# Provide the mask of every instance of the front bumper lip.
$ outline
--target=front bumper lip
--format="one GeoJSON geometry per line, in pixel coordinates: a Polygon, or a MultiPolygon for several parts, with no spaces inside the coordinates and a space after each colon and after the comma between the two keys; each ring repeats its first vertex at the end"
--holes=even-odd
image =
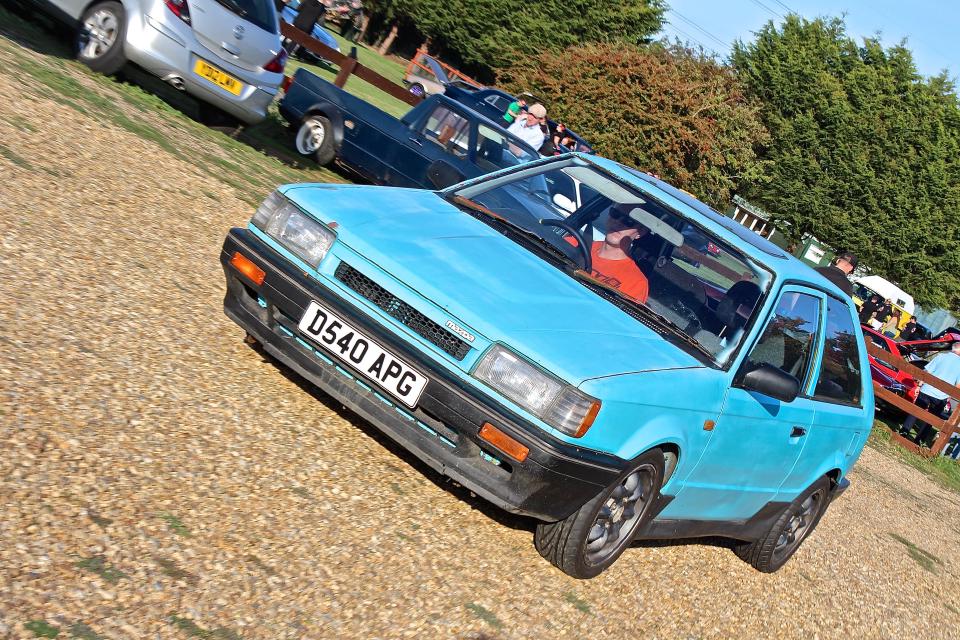
{"type": "Polygon", "coordinates": [[[307,276],[246,229],[232,229],[226,239],[220,256],[227,282],[225,313],[259,341],[267,352],[331,395],[439,472],[451,478],[505,510],[551,521],[565,518],[615,480],[629,464],[624,459],[557,440],[473,388],[462,383],[433,360],[398,337],[332,291],[307,276]],[[297,322],[312,299],[322,303],[429,377],[417,408],[411,411],[388,400],[342,362],[328,357],[298,336],[297,322]],[[478,437],[483,422],[489,422],[531,449],[527,460],[519,464],[478,437]],[[242,277],[228,262],[238,251],[267,273],[260,287],[242,277]],[[503,462],[499,465],[489,462],[491,454],[503,462]]]}

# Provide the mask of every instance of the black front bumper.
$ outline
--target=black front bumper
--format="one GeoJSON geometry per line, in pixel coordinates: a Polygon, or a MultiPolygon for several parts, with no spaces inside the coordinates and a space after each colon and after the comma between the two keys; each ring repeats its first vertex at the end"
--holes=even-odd
{"type": "Polygon", "coordinates": [[[303,273],[246,229],[232,229],[225,240],[221,257],[227,283],[224,312],[258,341],[267,352],[351,409],[441,474],[448,476],[503,509],[549,521],[563,519],[612,483],[627,466],[623,459],[559,441],[475,389],[462,384],[429,357],[391,333],[357,307],[303,273]],[[312,299],[322,303],[428,376],[429,380],[415,411],[391,402],[346,364],[300,338],[296,325],[312,299]],[[524,463],[517,462],[478,437],[478,430],[487,421],[529,448],[530,452],[524,463]],[[262,285],[257,286],[228,263],[236,251],[252,261],[267,274],[262,285]]]}

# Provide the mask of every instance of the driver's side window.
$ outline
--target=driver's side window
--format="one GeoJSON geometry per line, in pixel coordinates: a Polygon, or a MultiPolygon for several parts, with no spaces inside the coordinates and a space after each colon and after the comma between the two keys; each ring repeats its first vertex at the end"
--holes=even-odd
{"type": "Polygon", "coordinates": [[[746,371],[754,369],[762,364],[772,365],[795,377],[803,383],[809,369],[819,325],[820,311],[820,299],[814,296],[798,292],[785,292],[781,297],[779,302],[761,336],[748,355],[744,364],[746,371]]]}

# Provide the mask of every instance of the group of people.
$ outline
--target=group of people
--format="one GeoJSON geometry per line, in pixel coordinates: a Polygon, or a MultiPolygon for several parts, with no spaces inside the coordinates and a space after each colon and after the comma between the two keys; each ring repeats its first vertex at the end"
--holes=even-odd
{"type": "Polygon", "coordinates": [[[576,149],[576,141],[563,123],[553,123],[552,127],[547,119],[545,107],[539,103],[528,106],[525,98],[522,96],[511,102],[503,116],[506,127],[510,132],[526,142],[544,156],[558,155],[576,149]]]}
{"type": "Polygon", "coordinates": [[[902,312],[893,306],[891,299],[882,299],[880,295],[874,294],[862,304],[859,315],[861,324],[869,326],[886,336],[892,338],[898,337],[905,341],[919,339],[922,334],[922,330],[914,317],[910,317],[905,325],[901,329],[902,312]]]}

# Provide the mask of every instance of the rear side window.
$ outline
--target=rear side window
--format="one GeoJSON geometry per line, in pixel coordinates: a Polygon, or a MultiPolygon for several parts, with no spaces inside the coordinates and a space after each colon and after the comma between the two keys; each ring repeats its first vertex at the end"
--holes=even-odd
{"type": "Polygon", "coordinates": [[[828,298],[827,309],[827,324],[821,368],[815,391],[815,397],[854,404],[859,404],[862,391],[859,347],[851,313],[847,304],[833,298],[828,298]]]}
{"type": "Polygon", "coordinates": [[[797,378],[802,383],[809,366],[819,323],[819,299],[813,296],[797,292],[786,292],[782,296],[771,318],[760,339],[747,357],[747,371],[755,368],[761,364],[769,364],[797,378]]]}
{"type": "Polygon", "coordinates": [[[423,133],[426,138],[440,145],[455,155],[462,157],[467,155],[469,128],[469,122],[460,114],[442,105],[436,107],[429,117],[423,129],[423,133]]]}

